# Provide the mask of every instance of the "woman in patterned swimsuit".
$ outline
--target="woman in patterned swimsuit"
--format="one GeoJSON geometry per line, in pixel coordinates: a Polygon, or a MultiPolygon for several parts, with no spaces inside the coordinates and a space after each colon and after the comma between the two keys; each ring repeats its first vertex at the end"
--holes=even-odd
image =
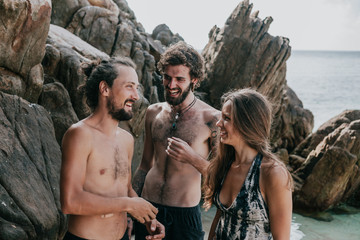
{"type": "Polygon", "coordinates": [[[209,209],[213,203],[218,207],[217,211],[210,230],[209,239],[224,240],[239,239],[243,240],[264,239],[289,239],[292,214],[292,179],[284,164],[277,159],[270,151],[269,140],[272,113],[270,104],[262,94],[250,89],[244,89],[228,93],[223,96],[222,116],[216,125],[220,128],[220,140],[217,152],[210,163],[204,186],[205,194],[204,209],[209,209]]]}

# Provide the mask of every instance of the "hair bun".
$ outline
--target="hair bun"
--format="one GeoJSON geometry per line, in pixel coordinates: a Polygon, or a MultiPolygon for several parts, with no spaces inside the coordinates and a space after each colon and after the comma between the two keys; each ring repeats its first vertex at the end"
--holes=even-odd
{"type": "Polygon", "coordinates": [[[105,61],[107,60],[103,60],[97,59],[98,60],[94,60],[90,62],[86,62],[82,63],[82,65],[81,66],[84,73],[87,77],[88,79],[89,77],[93,71],[98,65],[104,61],[105,61]]]}

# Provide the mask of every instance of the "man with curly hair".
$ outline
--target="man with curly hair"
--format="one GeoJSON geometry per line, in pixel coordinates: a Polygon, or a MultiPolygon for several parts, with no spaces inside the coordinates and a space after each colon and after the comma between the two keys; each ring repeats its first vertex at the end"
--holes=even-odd
{"type": "MultiPolygon", "coordinates": [[[[203,77],[203,60],[197,51],[183,41],[169,47],[162,55],[158,67],[162,75],[166,102],[152,104],[147,110],[145,124],[146,135],[142,160],[135,174],[133,181],[134,190],[140,195],[152,203],[159,211],[157,218],[165,225],[166,239],[203,239],[204,235],[202,228],[199,203],[201,196],[201,174],[205,174],[208,164],[207,158],[215,143],[216,135],[216,122],[219,116],[219,111],[210,106],[196,97],[193,91],[200,83],[203,77]]],[[[143,240],[147,230],[140,224],[135,224],[135,238],[143,240]]]]}

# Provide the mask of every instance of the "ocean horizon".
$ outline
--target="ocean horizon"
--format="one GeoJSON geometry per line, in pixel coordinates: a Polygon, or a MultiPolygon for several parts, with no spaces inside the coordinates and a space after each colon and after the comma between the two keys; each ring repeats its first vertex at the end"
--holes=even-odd
{"type": "Polygon", "coordinates": [[[286,78],[289,87],[293,89],[303,104],[304,108],[310,110],[314,116],[314,125],[313,132],[317,130],[319,126],[342,112],[346,110],[360,109],[360,51],[337,51],[293,50],[290,57],[287,61],[287,69],[286,78]]]}

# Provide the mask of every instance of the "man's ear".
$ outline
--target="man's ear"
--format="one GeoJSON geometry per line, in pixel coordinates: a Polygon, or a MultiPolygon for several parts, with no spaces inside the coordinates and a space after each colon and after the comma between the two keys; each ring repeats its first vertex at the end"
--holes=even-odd
{"type": "Polygon", "coordinates": [[[99,91],[101,95],[108,96],[109,94],[109,90],[110,90],[108,85],[105,81],[101,81],[99,84],[99,91]]]}
{"type": "Polygon", "coordinates": [[[191,81],[193,85],[192,88],[192,90],[193,92],[198,81],[198,78],[193,78],[191,81]]]}

